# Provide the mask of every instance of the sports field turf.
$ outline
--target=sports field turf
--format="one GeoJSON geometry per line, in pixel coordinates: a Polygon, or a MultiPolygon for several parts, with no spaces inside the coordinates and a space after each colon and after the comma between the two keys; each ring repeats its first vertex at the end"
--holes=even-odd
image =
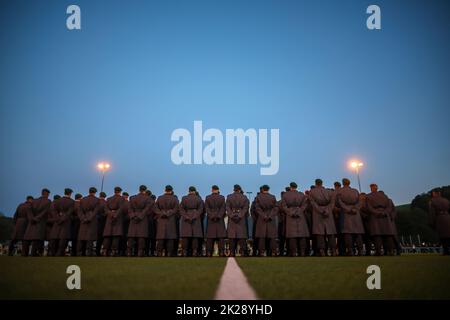
{"type": "Polygon", "coordinates": [[[406,255],[398,257],[335,257],[283,258],[239,258],[238,262],[250,283],[261,299],[450,299],[450,257],[429,255],[406,255]],[[368,265],[378,265],[381,270],[381,290],[367,290],[366,281],[369,276],[366,272],[368,265]]]}
{"type": "MultiPolygon", "coordinates": [[[[226,263],[226,258],[45,258],[0,257],[0,299],[213,299],[226,263]],[[66,268],[73,263],[81,267],[81,290],[67,290],[66,285],[66,268]]],[[[237,258],[238,263],[244,272],[259,298],[266,299],[450,299],[450,258],[430,254],[393,257],[276,258],[237,258]],[[366,286],[367,275],[366,268],[373,264],[381,267],[381,290],[368,290],[366,286]]]]}
{"type": "Polygon", "coordinates": [[[0,299],[209,299],[213,298],[227,259],[165,258],[128,258],[120,257],[116,258],[58,257],[25,258],[21,257],[0,257],[0,299]],[[68,290],[66,286],[67,275],[66,268],[70,265],[78,265],[81,270],[81,290],[68,290]]]}

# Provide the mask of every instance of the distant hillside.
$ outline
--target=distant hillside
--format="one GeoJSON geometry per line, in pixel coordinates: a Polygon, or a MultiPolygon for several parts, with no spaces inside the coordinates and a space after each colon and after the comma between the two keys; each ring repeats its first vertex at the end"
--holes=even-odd
{"type": "Polygon", "coordinates": [[[437,235],[430,225],[428,213],[422,209],[407,204],[405,205],[401,205],[396,207],[397,213],[397,219],[396,221],[398,234],[401,241],[401,236],[405,237],[404,238],[405,242],[409,242],[409,236],[411,236],[414,243],[417,244],[418,240],[416,235],[420,235],[421,242],[435,243],[439,242],[438,241],[437,235]]]}

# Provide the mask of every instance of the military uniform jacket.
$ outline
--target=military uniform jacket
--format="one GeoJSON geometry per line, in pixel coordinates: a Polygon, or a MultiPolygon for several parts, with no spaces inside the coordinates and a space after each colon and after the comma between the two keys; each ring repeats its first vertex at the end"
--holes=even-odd
{"type": "Polygon", "coordinates": [[[430,216],[431,224],[438,234],[439,238],[442,239],[450,238],[450,215],[449,211],[450,207],[450,202],[446,198],[442,197],[435,197],[430,200],[429,205],[429,212],[430,216]]]}
{"type": "Polygon", "coordinates": [[[360,212],[359,192],[356,189],[345,186],[337,191],[337,206],[340,210],[340,214],[341,218],[339,220],[341,224],[340,228],[340,232],[344,234],[364,234],[364,227],[360,212]]]}
{"type": "Polygon", "coordinates": [[[257,221],[255,233],[255,238],[277,238],[278,234],[277,218],[278,212],[276,197],[268,193],[261,193],[256,197],[255,208],[258,217],[257,221]]]}
{"type": "Polygon", "coordinates": [[[55,207],[57,202],[61,199],[57,199],[52,201],[49,209],[47,218],[46,227],[46,235],[45,239],[48,240],[56,239],[57,233],[56,227],[54,230],[53,227],[55,222],[58,216],[58,214],[55,207]]]}
{"type": "Polygon", "coordinates": [[[115,194],[107,199],[105,208],[106,220],[105,226],[103,234],[104,237],[113,236],[123,236],[123,203],[125,200],[121,195],[115,194]]]}
{"type": "Polygon", "coordinates": [[[28,212],[31,208],[31,204],[28,202],[24,202],[18,206],[13,217],[13,220],[15,224],[14,229],[12,235],[12,240],[23,240],[27,227],[28,222],[27,218],[27,214],[28,212]]]}
{"type": "Polygon", "coordinates": [[[306,209],[308,205],[308,200],[306,196],[301,192],[294,190],[292,190],[284,193],[281,202],[282,208],[285,213],[286,218],[285,227],[285,234],[287,238],[310,237],[310,234],[307,220],[306,209]]]}
{"type": "Polygon", "coordinates": [[[129,213],[130,215],[130,211],[131,203],[130,205],[131,198],[128,200],[124,198],[123,204],[122,206],[123,224],[123,235],[124,237],[128,237],[128,234],[130,222],[130,218],[129,213]]]}
{"type": "Polygon", "coordinates": [[[204,207],[202,199],[198,196],[194,194],[190,194],[183,197],[179,207],[181,219],[180,220],[180,238],[191,237],[203,238],[202,227],[202,222],[201,217],[203,213],[204,207]]]}
{"type": "Polygon", "coordinates": [[[28,222],[27,228],[24,236],[24,240],[45,240],[46,226],[46,222],[51,202],[49,199],[42,197],[33,200],[27,214],[28,222]]]}
{"type": "Polygon", "coordinates": [[[213,194],[207,196],[205,200],[205,207],[207,215],[207,227],[206,238],[226,238],[226,231],[224,219],[226,210],[225,200],[224,196],[216,193],[211,193],[213,194]]]}
{"type": "Polygon", "coordinates": [[[227,196],[226,203],[226,214],[228,218],[227,233],[227,237],[230,239],[247,239],[247,226],[246,219],[248,216],[249,205],[249,201],[247,197],[239,192],[235,192],[227,196]]]}
{"type": "Polygon", "coordinates": [[[105,211],[106,205],[106,200],[103,198],[99,198],[99,208],[97,216],[97,229],[98,239],[103,237],[104,228],[106,223],[106,209],[105,211]]]}
{"type": "Polygon", "coordinates": [[[72,240],[76,240],[78,237],[80,225],[79,212],[80,208],[81,198],[80,200],[76,200],[75,199],[73,212],[71,217],[72,221],[71,226],[71,238],[72,240]]]}
{"type": "Polygon", "coordinates": [[[153,210],[154,204],[153,199],[145,194],[140,193],[130,198],[129,217],[130,221],[128,231],[128,237],[131,238],[131,237],[148,238],[149,236],[149,218],[153,210]]]}
{"type": "Polygon", "coordinates": [[[71,238],[72,227],[73,213],[75,209],[75,200],[65,196],[59,199],[55,205],[55,211],[57,212],[57,216],[53,225],[52,232],[53,237],[53,231],[55,235],[54,239],[60,239],[65,240],[71,238]]]}
{"type": "Polygon", "coordinates": [[[392,227],[391,215],[393,208],[391,207],[392,203],[388,197],[382,191],[378,191],[369,193],[366,197],[366,209],[369,215],[368,222],[370,236],[383,235],[394,235],[394,231],[392,227]]]}
{"type": "Polygon", "coordinates": [[[311,189],[309,196],[312,212],[312,234],[317,235],[332,235],[336,234],[336,229],[333,214],[333,209],[335,205],[335,201],[333,192],[321,186],[311,189]]]}
{"type": "Polygon", "coordinates": [[[78,215],[80,222],[80,224],[78,236],[78,240],[85,241],[94,241],[98,239],[98,216],[100,208],[100,199],[93,195],[89,195],[80,200],[80,207],[78,211],[78,215]]]}
{"type": "Polygon", "coordinates": [[[155,216],[156,222],[156,240],[171,239],[178,239],[177,227],[177,223],[179,204],[178,198],[172,194],[164,194],[159,196],[155,204],[154,209],[155,216]]]}

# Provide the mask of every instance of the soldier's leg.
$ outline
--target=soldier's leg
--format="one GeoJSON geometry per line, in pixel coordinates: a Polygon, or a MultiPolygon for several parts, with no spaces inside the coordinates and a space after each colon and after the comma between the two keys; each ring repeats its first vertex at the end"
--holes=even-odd
{"type": "Polygon", "coordinates": [[[206,244],[207,256],[210,257],[213,255],[213,250],[215,239],[211,238],[207,238],[206,244]]]}
{"type": "Polygon", "coordinates": [[[336,236],[334,235],[327,235],[327,244],[329,249],[330,249],[332,257],[337,255],[336,250],[336,236]]]}
{"type": "Polygon", "coordinates": [[[373,237],[373,241],[375,245],[375,255],[377,256],[381,256],[382,254],[382,250],[383,242],[382,237],[377,235],[373,237]]]}
{"type": "Polygon", "coordinates": [[[159,257],[163,256],[164,246],[165,245],[165,241],[161,239],[158,239],[156,242],[156,255],[159,257]]]}
{"type": "Polygon", "coordinates": [[[174,256],[177,257],[178,255],[178,241],[173,239],[170,239],[166,240],[166,256],[170,256],[170,257],[174,256]]]}
{"type": "Polygon", "coordinates": [[[307,239],[303,237],[299,239],[300,249],[300,255],[301,257],[305,257],[306,255],[306,249],[307,239]]]}
{"type": "Polygon", "coordinates": [[[127,243],[127,256],[131,257],[132,255],[133,257],[133,253],[135,246],[135,238],[131,237],[129,237],[127,243]]]}
{"type": "Polygon", "coordinates": [[[393,238],[394,247],[397,255],[401,255],[402,248],[399,240],[398,235],[394,235],[393,238]]]}
{"type": "Polygon", "coordinates": [[[189,242],[189,238],[182,238],[181,240],[182,252],[182,256],[184,257],[188,256],[189,242]]]}
{"type": "Polygon", "coordinates": [[[14,251],[15,247],[15,245],[17,242],[17,240],[11,240],[9,244],[8,250],[8,254],[9,256],[13,256],[14,251]]]}
{"type": "Polygon", "coordinates": [[[353,241],[352,234],[346,233],[347,234],[343,234],[345,246],[345,255],[349,256],[353,256],[353,241]]]}
{"type": "Polygon", "coordinates": [[[146,238],[141,237],[139,238],[138,239],[138,255],[139,257],[143,257],[145,256],[145,252],[146,238]]]}
{"type": "Polygon", "coordinates": [[[198,250],[200,239],[198,238],[192,238],[192,256],[195,257],[199,257],[197,256],[201,255],[198,250]]]}
{"type": "Polygon", "coordinates": [[[94,242],[93,240],[89,240],[85,242],[86,249],[85,250],[85,255],[88,256],[94,256],[94,249],[93,251],[94,246],[94,242]]]}
{"type": "Polygon", "coordinates": [[[360,234],[356,234],[355,237],[356,244],[358,252],[357,254],[358,256],[362,256],[363,254],[363,242],[362,235],[360,234]]]}
{"type": "Polygon", "coordinates": [[[101,255],[106,256],[108,256],[111,248],[111,237],[109,236],[105,236],[104,238],[103,236],[102,250],[101,255]]]}
{"type": "Polygon", "coordinates": [[[114,236],[112,239],[112,246],[111,244],[112,250],[112,256],[118,256],[119,250],[119,244],[121,236],[114,236]]]}
{"type": "Polygon", "coordinates": [[[230,250],[229,256],[234,257],[236,252],[237,240],[238,239],[233,238],[229,238],[229,252],[230,250]]]}
{"type": "Polygon", "coordinates": [[[223,238],[219,238],[218,241],[218,247],[219,255],[220,257],[224,257],[225,255],[225,239],[223,238]]]}
{"type": "Polygon", "coordinates": [[[266,251],[266,238],[263,237],[258,239],[258,256],[264,256],[264,255],[266,251]]]}
{"type": "Polygon", "coordinates": [[[296,256],[297,250],[297,239],[295,238],[288,238],[290,252],[289,250],[289,256],[294,257],[296,256]]]}
{"type": "Polygon", "coordinates": [[[29,240],[25,240],[24,242],[23,240],[22,249],[22,256],[26,257],[27,256],[29,255],[30,243],[30,241],[29,240]]]}
{"type": "Polygon", "coordinates": [[[85,247],[84,249],[86,241],[78,240],[77,243],[77,256],[83,256],[87,255],[85,253],[85,247]]]}
{"type": "Polygon", "coordinates": [[[316,240],[317,256],[325,256],[325,240],[324,235],[316,235],[316,240]]]}
{"type": "Polygon", "coordinates": [[[57,256],[65,256],[65,253],[68,241],[65,239],[59,239],[58,242],[58,247],[57,256]]]}
{"type": "Polygon", "coordinates": [[[393,255],[393,237],[389,235],[388,236],[384,236],[383,239],[384,254],[387,255],[393,255]]]}
{"type": "Polygon", "coordinates": [[[248,252],[247,247],[246,239],[239,239],[240,253],[241,256],[248,256],[248,252]]]}
{"type": "Polygon", "coordinates": [[[271,252],[271,256],[276,257],[277,255],[277,239],[275,238],[269,238],[269,247],[271,252]]]}
{"type": "Polygon", "coordinates": [[[41,240],[33,240],[31,246],[31,255],[34,256],[39,256],[41,251],[41,240]]]}

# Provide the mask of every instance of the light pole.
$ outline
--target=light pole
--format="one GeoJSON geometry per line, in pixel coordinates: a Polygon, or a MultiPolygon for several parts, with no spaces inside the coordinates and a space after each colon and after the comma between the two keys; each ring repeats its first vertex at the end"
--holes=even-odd
{"type": "Polygon", "coordinates": [[[361,192],[361,188],[360,177],[359,173],[361,166],[362,168],[364,164],[362,162],[358,161],[351,161],[350,163],[350,167],[354,170],[356,171],[357,177],[358,182],[359,192],[361,192]]]}
{"type": "Polygon", "coordinates": [[[108,163],[100,162],[99,164],[98,162],[97,168],[101,171],[102,175],[101,187],[101,191],[99,192],[103,192],[104,180],[106,171],[110,169],[110,164],[108,163]]]}

